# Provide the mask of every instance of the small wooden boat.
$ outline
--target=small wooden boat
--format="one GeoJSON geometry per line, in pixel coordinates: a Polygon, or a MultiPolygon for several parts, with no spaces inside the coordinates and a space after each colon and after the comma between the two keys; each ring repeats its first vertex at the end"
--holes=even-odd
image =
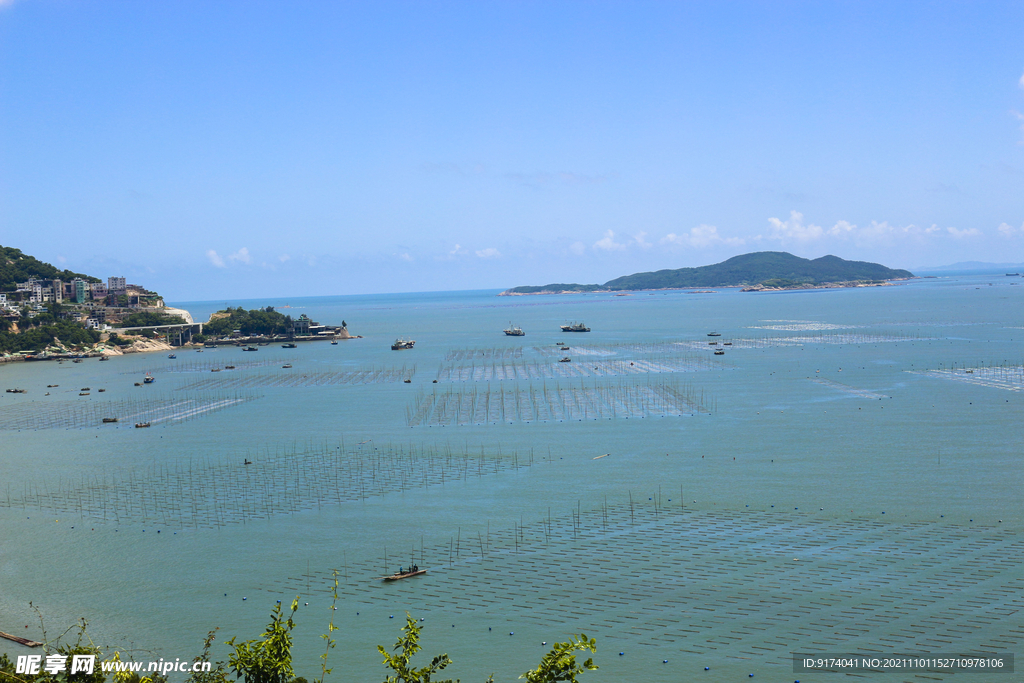
{"type": "Polygon", "coordinates": [[[296,344],[292,343],[285,343],[287,344],[282,344],[282,348],[297,348],[296,344]]]}
{"type": "Polygon", "coordinates": [[[710,332],[706,334],[708,335],[706,336],[713,337],[720,337],[721,335],[720,333],[716,332],[710,332]]]}
{"type": "Polygon", "coordinates": [[[222,370],[219,368],[211,368],[211,372],[219,372],[222,370]]]}
{"type": "Polygon", "coordinates": [[[408,384],[411,383],[411,379],[407,379],[403,380],[403,382],[408,384]]]}
{"type": "Polygon", "coordinates": [[[714,355],[724,355],[725,353],[726,352],[722,349],[718,349],[714,351],[714,355]]]}
{"type": "Polygon", "coordinates": [[[98,392],[100,393],[104,393],[105,391],[105,389],[99,389],[98,392]]]}
{"type": "Polygon", "coordinates": [[[116,423],[118,422],[118,418],[114,417],[108,417],[106,418],[102,418],[102,422],[105,423],[116,423]]]}
{"type": "Polygon", "coordinates": [[[229,366],[225,366],[225,369],[231,370],[235,369],[236,366],[232,365],[227,365],[229,366]]]}
{"type": "Polygon", "coordinates": [[[258,348],[253,346],[248,346],[243,349],[243,351],[251,352],[258,351],[258,348]]]}
{"type": "Polygon", "coordinates": [[[401,570],[389,576],[382,577],[382,580],[387,581],[394,581],[421,575],[426,573],[426,569],[420,569],[417,565],[413,565],[409,570],[401,570]]]}
{"type": "Polygon", "coordinates": [[[22,394],[27,393],[27,390],[15,388],[16,389],[8,389],[7,388],[6,393],[13,393],[22,394]]]}
{"type": "Polygon", "coordinates": [[[144,384],[150,384],[154,382],[155,378],[148,373],[147,374],[143,379],[144,384]]]}
{"type": "Polygon", "coordinates": [[[59,386],[60,385],[54,384],[52,385],[47,385],[47,388],[55,388],[59,386]]]}
{"type": "Polygon", "coordinates": [[[82,359],[73,359],[72,362],[75,363],[81,363],[82,361],[82,359]]]}
{"type": "Polygon", "coordinates": [[[99,358],[100,361],[109,361],[109,357],[104,355],[99,358]]]}
{"type": "Polygon", "coordinates": [[[40,642],[31,640],[18,636],[10,634],[0,631],[0,637],[29,647],[39,647],[44,644],[40,642]]]}
{"type": "Polygon", "coordinates": [[[172,359],[176,359],[176,355],[175,354],[171,354],[167,356],[169,357],[167,358],[172,359]]]}
{"type": "Polygon", "coordinates": [[[569,357],[562,357],[558,362],[562,363],[566,363],[571,362],[571,358],[569,357]]]}
{"type": "Polygon", "coordinates": [[[90,395],[89,392],[81,392],[80,391],[79,396],[88,396],[90,395]]]}
{"type": "Polygon", "coordinates": [[[286,364],[281,367],[284,369],[289,369],[293,367],[291,364],[286,364]]]}
{"type": "Polygon", "coordinates": [[[141,422],[135,424],[135,428],[147,428],[151,426],[151,422],[141,422]]]}

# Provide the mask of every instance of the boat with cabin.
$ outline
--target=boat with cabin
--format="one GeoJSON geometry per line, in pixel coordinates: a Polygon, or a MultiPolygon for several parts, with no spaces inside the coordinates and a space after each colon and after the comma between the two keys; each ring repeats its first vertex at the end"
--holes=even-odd
{"type": "Polygon", "coordinates": [[[585,326],[583,322],[572,322],[572,323],[565,325],[560,326],[561,331],[566,332],[590,332],[591,328],[585,326]]]}
{"type": "Polygon", "coordinates": [[[525,336],[525,334],[521,327],[515,325],[510,321],[509,327],[504,330],[505,335],[510,336],[525,336]]]}
{"type": "Polygon", "coordinates": [[[391,346],[391,350],[403,350],[412,349],[415,344],[415,340],[406,340],[399,337],[391,346]]]}

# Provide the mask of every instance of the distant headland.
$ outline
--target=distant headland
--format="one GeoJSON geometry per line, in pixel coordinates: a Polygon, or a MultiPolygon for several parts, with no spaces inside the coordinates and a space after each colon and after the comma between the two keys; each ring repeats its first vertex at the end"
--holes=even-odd
{"type": "Polygon", "coordinates": [[[600,285],[570,284],[550,284],[542,286],[518,286],[502,292],[501,296],[568,293],[603,292],[720,287],[742,287],[744,291],[764,291],[885,285],[888,281],[914,278],[908,270],[894,269],[875,263],[845,260],[831,255],[812,260],[801,258],[785,252],[765,251],[736,256],[717,264],[699,267],[638,273],[617,278],[600,285]]]}

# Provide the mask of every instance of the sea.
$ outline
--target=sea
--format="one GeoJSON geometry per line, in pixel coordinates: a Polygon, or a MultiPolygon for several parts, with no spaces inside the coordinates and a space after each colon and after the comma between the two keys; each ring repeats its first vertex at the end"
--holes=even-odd
{"type": "MultiPolygon", "coordinates": [[[[724,289],[504,297],[481,291],[173,303],[201,321],[225,306],[266,307],[347,328],[358,339],[262,345],[254,353],[232,346],[70,361],[4,364],[0,397],[0,631],[51,642],[84,618],[90,641],[140,661],[191,659],[214,628],[213,659],[227,660],[226,640],[259,638],[278,604],[288,613],[296,600],[293,652],[296,675],[319,678],[328,631],[337,645],[327,653],[328,681],[379,681],[387,674],[376,646],[392,649],[408,614],[422,627],[419,665],[444,652],[454,661],[443,674],[466,681],[514,681],[557,643],[581,633],[597,641],[590,681],[816,680],[821,674],[794,674],[794,654],[1012,655],[1024,638],[1023,404],[1024,280],[999,273],[929,277],[875,287],[755,293],[724,289]],[[396,582],[381,579],[414,563],[427,573],[396,582]],[[579,320],[590,332],[564,333],[559,327],[579,320]],[[398,338],[415,340],[414,349],[392,351],[398,338]],[[510,324],[523,328],[525,336],[504,335],[510,324]]],[[[950,680],[949,671],[887,673],[884,680],[950,680]]],[[[22,646],[0,639],[0,653],[27,654],[22,646]]]]}

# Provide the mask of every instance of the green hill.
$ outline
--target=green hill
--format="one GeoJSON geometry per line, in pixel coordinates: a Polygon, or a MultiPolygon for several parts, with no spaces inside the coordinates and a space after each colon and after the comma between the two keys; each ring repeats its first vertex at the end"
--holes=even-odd
{"type": "Polygon", "coordinates": [[[764,285],[778,287],[788,287],[859,281],[879,281],[912,278],[913,274],[905,270],[893,269],[874,263],[846,260],[830,255],[811,260],[798,257],[785,252],[757,252],[734,257],[714,265],[639,273],[616,278],[601,285],[553,284],[542,286],[521,286],[507,290],[504,294],[611,291],[764,285]]]}
{"type": "Polygon", "coordinates": [[[17,283],[24,282],[31,278],[50,279],[59,279],[66,282],[78,277],[89,282],[101,282],[99,278],[77,273],[67,270],[61,270],[48,263],[40,261],[34,257],[24,254],[17,248],[0,246],[0,291],[15,291],[17,283]]]}

